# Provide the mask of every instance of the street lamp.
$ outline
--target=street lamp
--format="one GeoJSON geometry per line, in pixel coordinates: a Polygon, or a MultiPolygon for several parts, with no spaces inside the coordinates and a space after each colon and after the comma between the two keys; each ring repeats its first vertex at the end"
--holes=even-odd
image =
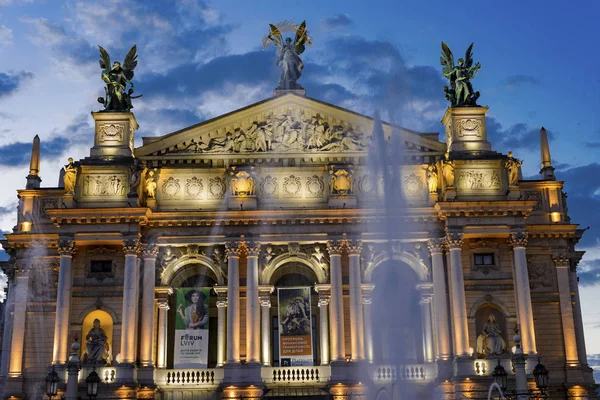
{"type": "Polygon", "coordinates": [[[505,392],[507,388],[507,373],[503,366],[500,363],[500,359],[498,359],[498,364],[494,369],[493,373],[492,374],[494,380],[498,385],[501,388],[502,392],[505,392]]]}
{"type": "Polygon", "coordinates": [[[545,396],[545,391],[548,387],[548,382],[549,372],[545,366],[541,362],[538,357],[538,363],[534,369],[533,373],[536,383],[537,388],[539,389],[543,396],[545,396]]]}
{"type": "Polygon", "coordinates": [[[98,387],[101,380],[98,374],[95,370],[95,366],[94,366],[92,371],[85,380],[87,385],[87,396],[91,399],[95,399],[98,394],[98,387]]]}
{"type": "Polygon", "coordinates": [[[55,370],[55,366],[53,365],[52,364],[52,369],[48,374],[45,380],[46,382],[46,395],[48,396],[49,400],[52,400],[52,397],[56,395],[58,391],[58,383],[60,382],[60,378],[55,370]]]}

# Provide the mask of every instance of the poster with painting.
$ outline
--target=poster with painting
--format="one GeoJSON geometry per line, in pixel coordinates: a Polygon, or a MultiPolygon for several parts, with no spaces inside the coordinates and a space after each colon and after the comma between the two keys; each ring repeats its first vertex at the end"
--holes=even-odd
{"type": "Polygon", "coordinates": [[[313,366],[312,331],[311,304],[310,287],[293,287],[291,288],[278,288],[279,337],[279,357],[281,366],[313,366]]]}

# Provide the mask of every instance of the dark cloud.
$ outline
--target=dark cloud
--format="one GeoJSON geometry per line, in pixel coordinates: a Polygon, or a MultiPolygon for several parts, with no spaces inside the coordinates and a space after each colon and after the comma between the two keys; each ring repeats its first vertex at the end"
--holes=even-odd
{"type": "Polygon", "coordinates": [[[348,14],[340,14],[324,19],[321,23],[322,27],[327,30],[334,30],[348,28],[353,24],[353,20],[351,18],[348,14]]]}
{"type": "MultiPolygon", "coordinates": [[[[93,141],[93,128],[87,121],[87,114],[84,121],[84,117],[79,118],[76,122],[66,127],[64,130],[53,132],[49,138],[41,141],[40,151],[42,159],[55,159],[62,155],[65,151],[75,145],[86,143],[93,141]]],[[[0,146],[0,166],[8,166],[13,167],[26,165],[30,162],[32,142],[15,142],[0,146]]],[[[0,214],[3,212],[0,206],[0,214]]]]}
{"type": "MultiPolygon", "coordinates": [[[[498,120],[493,117],[487,117],[486,125],[488,140],[494,144],[495,149],[503,152],[512,151],[516,153],[527,151],[539,151],[540,145],[540,127],[532,127],[524,123],[518,123],[508,127],[503,126],[498,120]]],[[[551,142],[555,137],[555,133],[547,129],[548,138],[551,142]]]]}
{"type": "Polygon", "coordinates": [[[600,148],[600,142],[586,142],[585,141],[584,146],[588,148],[593,148],[595,149],[600,148]]]}
{"type": "Polygon", "coordinates": [[[537,86],[541,84],[540,80],[532,76],[528,75],[520,74],[515,74],[517,75],[512,75],[506,78],[502,83],[503,86],[508,89],[517,89],[521,87],[528,86],[537,86]]]}
{"type": "Polygon", "coordinates": [[[18,73],[0,73],[0,97],[2,97],[13,93],[18,90],[23,83],[35,76],[29,72],[23,71],[18,73]]]}
{"type": "Polygon", "coordinates": [[[591,286],[596,284],[600,282],[600,259],[593,259],[595,260],[583,261],[578,268],[578,275],[581,286],[591,286]]]}

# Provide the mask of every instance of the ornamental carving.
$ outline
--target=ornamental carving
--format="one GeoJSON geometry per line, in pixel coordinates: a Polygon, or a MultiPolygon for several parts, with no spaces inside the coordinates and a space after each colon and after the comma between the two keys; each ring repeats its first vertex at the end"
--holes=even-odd
{"type": "Polygon", "coordinates": [[[206,135],[196,137],[189,141],[180,144],[169,150],[167,154],[212,153],[216,154],[231,153],[284,152],[304,151],[329,152],[363,151],[366,147],[363,133],[356,131],[354,126],[344,123],[334,123],[319,114],[314,115],[309,111],[302,111],[298,109],[280,109],[269,115],[261,115],[214,131],[206,135]]]}
{"type": "Polygon", "coordinates": [[[500,247],[498,242],[492,242],[484,239],[482,240],[481,240],[469,242],[469,248],[474,249],[487,249],[496,248],[500,247]]]}
{"type": "Polygon", "coordinates": [[[283,187],[285,195],[287,196],[296,198],[301,197],[301,182],[300,177],[294,175],[290,175],[289,177],[284,178],[284,182],[283,187]]]}
{"type": "Polygon", "coordinates": [[[526,232],[513,232],[515,233],[511,233],[508,239],[509,244],[514,247],[523,247],[527,246],[528,236],[526,232]]]}
{"type": "Polygon", "coordinates": [[[219,200],[224,198],[226,191],[226,184],[224,179],[220,177],[216,177],[214,178],[209,178],[208,194],[208,198],[212,200],[219,200]]]}
{"type": "Polygon", "coordinates": [[[324,183],[322,177],[316,175],[311,176],[313,177],[308,177],[306,186],[307,192],[307,197],[322,197],[324,192],[324,183]]]}
{"type": "Polygon", "coordinates": [[[456,184],[458,189],[467,190],[491,190],[500,189],[500,180],[498,171],[494,170],[468,170],[466,171],[461,171],[458,175],[456,184]]]}
{"type": "Polygon", "coordinates": [[[329,240],[327,243],[327,249],[330,255],[341,255],[343,250],[344,245],[344,241],[340,240],[329,240]]]}
{"type": "Polygon", "coordinates": [[[140,243],[138,239],[125,239],[127,240],[123,240],[123,249],[125,254],[128,255],[137,255],[140,251],[140,243]]]}
{"type": "Polygon", "coordinates": [[[369,175],[365,174],[358,179],[357,186],[357,190],[360,195],[371,194],[373,193],[373,186],[369,175]]]}
{"type": "Polygon", "coordinates": [[[261,196],[267,198],[273,198],[278,196],[278,182],[277,177],[272,177],[270,174],[262,179],[260,184],[260,188],[261,196]]]}
{"type": "Polygon", "coordinates": [[[47,212],[47,210],[51,209],[55,209],[58,208],[58,199],[56,198],[43,198],[41,204],[41,209],[42,215],[46,218],[50,218],[47,212]]]}
{"type": "Polygon", "coordinates": [[[347,169],[337,169],[331,165],[330,170],[330,193],[334,195],[341,195],[341,196],[353,194],[353,179],[354,179],[353,175],[354,171],[347,169]]]}
{"type": "Polygon", "coordinates": [[[144,259],[156,259],[157,256],[159,251],[159,247],[156,244],[152,243],[145,243],[141,245],[142,253],[144,259]]]}
{"type": "Polygon", "coordinates": [[[552,288],[554,281],[554,272],[551,263],[544,257],[528,256],[527,259],[528,272],[530,285],[532,289],[541,288],[552,288]]]}
{"type": "Polygon", "coordinates": [[[461,249],[463,244],[463,239],[464,235],[463,233],[455,232],[447,232],[446,237],[446,242],[447,244],[450,249],[461,249]]]}
{"type": "Polygon", "coordinates": [[[124,127],[123,125],[115,124],[107,124],[99,126],[98,130],[100,136],[100,142],[114,141],[119,142],[123,142],[124,127]]]}
{"type": "Polygon", "coordinates": [[[161,191],[164,199],[172,199],[178,196],[180,192],[180,186],[179,179],[173,177],[169,177],[169,178],[165,180],[162,186],[161,191]]]}
{"type": "Polygon", "coordinates": [[[443,253],[445,245],[445,239],[429,239],[428,243],[428,247],[431,253],[434,254],[439,253],[443,253]]]}
{"type": "Polygon", "coordinates": [[[535,200],[536,202],[532,210],[536,210],[540,208],[542,197],[542,195],[540,191],[523,191],[522,193],[524,201],[525,200],[535,200]]]}
{"type": "Polygon", "coordinates": [[[438,192],[438,170],[436,165],[429,165],[427,168],[426,172],[426,176],[428,187],[429,194],[430,193],[434,193],[434,194],[438,192]]]}
{"type": "Polygon", "coordinates": [[[58,242],[57,251],[60,256],[72,256],[77,252],[77,248],[74,241],[70,240],[59,240],[58,242]]]}
{"type": "Polygon", "coordinates": [[[187,179],[186,178],[185,197],[188,199],[200,199],[203,189],[203,185],[202,180],[194,176],[193,178],[187,179]]]}
{"type": "Polygon", "coordinates": [[[226,242],[225,245],[225,252],[227,257],[239,257],[244,249],[243,242],[239,241],[232,241],[230,242],[226,242]]]}
{"type": "Polygon", "coordinates": [[[230,183],[230,192],[232,196],[236,197],[240,197],[255,196],[255,181],[253,177],[249,172],[242,170],[236,172],[236,167],[231,167],[230,176],[231,174],[230,183]]]}
{"type": "Polygon", "coordinates": [[[417,196],[423,194],[423,190],[424,186],[420,176],[418,176],[413,173],[404,177],[403,187],[405,195],[410,196],[417,196]]]}
{"type": "Polygon", "coordinates": [[[349,255],[360,255],[360,254],[362,250],[362,241],[360,240],[346,240],[345,242],[347,251],[349,255]]]}
{"type": "Polygon", "coordinates": [[[477,119],[467,118],[469,119],[460,119],[457,121],[458,135],[460,137],[466,136],[470,136],[481,137],[482,135],[481,120],[477,119]]]}
{"type": "Polygon", "coordinates": [[[260,252],[261,247],[261,243],[260,242],[252,241],[248,241],[243,243],[246,251],[247,256],[252,257],[258,257],[260,252]]]}
{"type": "Polygon", "coordinates": [[[124,196],[128,187],[127,182],[127,176],[123,174],[119,174],[117,175],[86,175],[84,181],[84,187],[83,196],[124,196]]]}

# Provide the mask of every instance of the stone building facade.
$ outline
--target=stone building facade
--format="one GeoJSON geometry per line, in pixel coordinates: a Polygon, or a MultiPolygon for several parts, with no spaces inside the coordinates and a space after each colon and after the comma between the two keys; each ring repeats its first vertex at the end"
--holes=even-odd
{"type": "Polygon", "coordinates": [[[94,367],[102,378],[99,399],[200,399],[282,397],[404,399],[408,398],[485,399],[492,371],[499,362],[509,373],[509,387],[515,383],[509,364],[517,325],[529,375],[540,357],[550,372],[550,399],[595,399],[595,385],[586,357],[576,272],[582,253],[574,248],[584,231],[569,219],[562,181],[554,176],[545,132],[541,132],[542,168],[539,180],[522,180],[518,159],[493,151],[486,134],[485,107],[449,108],[442,119],[448,140],[440,143],[437,133],[420,133],[401,128],[295,93],[286,93],[165,136],[144,138],[141,148],[132,146],[137,123],[133,113],[92,112],[95,123],[94,145],[88,157],[66,166],[60,187],[40,188],[39,147],[35,142],[27,188],[19,191],[18,224],[2,243],[12,258],[4,267],[10,279],[2,340],[1,375],[4,399],[37,399],[43,396],[46,377],[52,365],[61,377],[60,390],[64,393],[69,368],[79,368],[79,392],[85,397],[85,379],[94,367]],[[182,367],[176,326],[185,316],[176,294],[180,288],[205,288],[208,344],[203,367],[182,367]],[[309,333],[310,354],[300,361],[282,357],[282,330],[296,329],[302,322],[309,333]],[[280,295],[283,289],[309,288],[302,318],[281,319],[280,295]],[[94,358],[90,343],[96,318],[105,336],[100,358],[94,358]],[[389,159],[383,170],[370,161],[379,143],[389,159]]]}

